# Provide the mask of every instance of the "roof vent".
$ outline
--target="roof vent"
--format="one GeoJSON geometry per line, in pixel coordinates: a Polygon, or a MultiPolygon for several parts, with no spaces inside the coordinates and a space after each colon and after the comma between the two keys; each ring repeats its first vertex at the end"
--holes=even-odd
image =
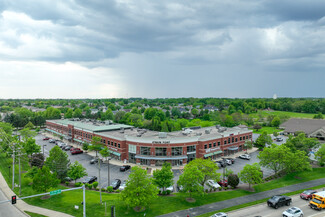
{"type": "Polygon", "coordinates": [[[210,134],[210,130],[206,129],[205,132],[205,134],[210,134]]]}
{"type": "Polygon", "coordinates": [[[143,135],[138,133],[137,136],[137,137],[141,137],[143,135]]]}

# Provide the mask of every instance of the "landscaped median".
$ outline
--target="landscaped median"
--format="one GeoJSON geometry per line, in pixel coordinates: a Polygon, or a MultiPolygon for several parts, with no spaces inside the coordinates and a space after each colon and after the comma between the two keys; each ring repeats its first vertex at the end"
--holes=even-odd
{"type": "MultiPolygon", "coordinates": [[[[119,193],[102,193],[103,206],[99,204],[99,192],[87,190],[86,193],[86,198],[87,216],[105,216],[105,204],[106,202],[108,216],[110,216],[109,212],[112,205],[115,205],[117,216],[131,217],[144,216],[144,212],[148,216],[155,216],[203,205],[234,198],[254,194],[251,192],[240,189],[236,190],[218,191],[213,193],[209,193],[202,197],[196,197],[196,202],[192,203],[189,203],[184,199],[189,195],[181,193],[177,193],[173,195],[165,196],[159,196],[157,199],[153,200],[151,205],[142,212],[137,213],[132,208],[128,208],[122,200],[119,193]]],[[[63,192],[60,194],[52,196],[46,200],[39,197],[32,198],[24,200],[29,204],[67,213],[74,216],[82,216],[82,190],[74,190],[76,191],[63,192]],[[75,205],[79,206],[79,209],[75,209],[75,205]]],[[[325,168],[316,168],[312,171],[293,174],[265,183],[255,186],[256,192],[260,192],[299,183],[321,178],[325,178],[325,168]]],[[[10,183],[8,165],[10,165],[11,159],[4,156],[4,154],[0,154],[0,170],[10,186],[10,183]]],[[[22,175],[22,196],[32,195],[36,193],[29,184],[32,181],[22,175]]],[[[25,162],[23,168],[25,169],[29,168],[27,162],[25,162]]],[[[59,186],[60,189],[66,189],[66,186],[59,186]]],[[[18,194],[18,188],[15,188],[15,192],[18,194]]],[[[16,174],[18,181],[18,170],[16,174]]],[[[241,204],[238,208],[243,207],[241,204]]]]}

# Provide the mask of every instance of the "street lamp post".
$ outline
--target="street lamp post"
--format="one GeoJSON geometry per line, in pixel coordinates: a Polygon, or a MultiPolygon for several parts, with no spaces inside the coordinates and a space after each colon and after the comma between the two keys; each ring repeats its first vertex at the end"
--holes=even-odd
{"type": "Polygon", "coordinates": [[[45,158],[44,151],[44,146],[48,146],[45,144],[41,145],[43,146],[43,155],[45,158]]]}
{"type": "Polygon", "coordinates": [[[227,164],[226,163],[225,158],[221,158],[223,159],[223,165],[224,163],[223,168],[223,179],[222,183],[224,184],[222,186],[224,189],[225,185],[224,187],[225,181],[225,169],[227,164]]]}
{"type": "Polygon", "coordinates": [[[110,184],[110,166],[109,162],[111,159],[111,157],[106,158],[108,159],[108,187],[110,184]]]}

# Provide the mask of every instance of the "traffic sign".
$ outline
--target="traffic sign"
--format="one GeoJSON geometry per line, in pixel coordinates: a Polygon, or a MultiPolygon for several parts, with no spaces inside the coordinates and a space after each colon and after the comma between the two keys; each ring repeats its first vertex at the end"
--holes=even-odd
{"type": "Polygon", "coordinates": [[[56,190],[52,191],[50,193],[51,197],[52,195],[56,195],[61,193],[61,189],[56,190]]]}

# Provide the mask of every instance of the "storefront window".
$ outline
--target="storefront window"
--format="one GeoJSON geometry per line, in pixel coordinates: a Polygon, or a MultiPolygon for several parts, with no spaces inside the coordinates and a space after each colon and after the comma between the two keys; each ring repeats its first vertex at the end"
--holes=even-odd
{"type": "Polygon", "coordinates": [[[167,156],[167,148],[157,148],[155,149],[156,153],[156,156],[167,156]]]}
{"type": "Polygon", "coordinates": [[[152,148],[148,147],[140,147],[140,154],[143,155],[150,155],[150,149],[152,148]]]}
{"type": "Polygon", "coordinates": [[[182,155],[183,149],[182,147],[172,147],[172,156],[178,156],[182,155]]]}
{"type": "Polygon", "coordinates": [[[193,146],[187,146],[187,152],[195,152],[196,150],[196,146],[195,145],[193,146]]]}

